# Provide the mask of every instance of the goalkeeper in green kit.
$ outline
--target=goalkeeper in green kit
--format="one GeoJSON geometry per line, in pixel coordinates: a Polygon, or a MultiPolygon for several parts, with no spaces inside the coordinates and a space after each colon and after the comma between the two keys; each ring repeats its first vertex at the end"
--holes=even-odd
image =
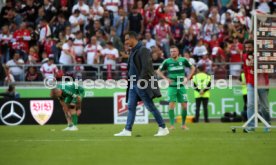
{"type": "Polygon", "coordinates": [[[81,113],[81,103],[82,99],[84,96],[84,88],[74,83],[64,83],[58,85],[57,88],[55,88],[51,90],[51,97],[59,99],[60,102],[62,106],[68,125],[68,127],[62,130],[65,131],[76,131],[78,130],[77,125],[78,121],[78,117],[81,113]]]}
{"type": "Polygon", "coordinates": [[[171,57],[167,59],[162,63],[157,71],[157,74],[161,77],[169,82],[168,92],[169,102],[169,115],[171,127],[169,128],[174,129],[174,125],[175,121],[175,115],[174,110],[176,101],[177,101],[182,104],[181,105],[182,109],[181,113],[182,119],[182,128],[184,129],[188,129],[185,123],[187,114],[187,95],[186,90],[184,85],[187,83],[187,80],[191,79],[195,71],[195,67],[189,63],[189,61],[185,58],[180,56],[179,53],[179,49],[175,46],[171,46],[170,51],[170,53],[171,57]],[[185,71],[185,67],[189,67],[191,69],[190,73],[186,78],[185,71]],[[163,72],[163,71],[167,71],[168,72],[168,76],[166,77],[163,72]]]}

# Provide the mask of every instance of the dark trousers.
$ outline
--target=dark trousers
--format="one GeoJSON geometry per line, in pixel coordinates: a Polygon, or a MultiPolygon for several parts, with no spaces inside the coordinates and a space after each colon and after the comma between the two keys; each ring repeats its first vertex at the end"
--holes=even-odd
{"type": "Polygon", "coordinates": [[[208,115],[208,100],[210,99],[206,98],[196,98],[196,112],[194,120],[194,122],[198,122],[199,120],[200,109],[201,103],[203,104],[204,116],[204,118],[205,122],[209,122],[208,115]]]}
{"type": "Polygon", "coordinates": [[[127,122],[125,128],[127,130],[131,131],[135,120],[137,103],[138,103],[138,97],[140,97],[144,104],[147,109],[151,112],[155,119],[158,124],[159,127],[165,128],[165,124],[161,115],[159,111],[156,107],[152,100],[148,95],[145,90],[141,89],[139,89],[137,85],[134,84],[132,89],[129,89],[128,97],[129,95],[128,102],[128,111],[127,122]]]}
{"type": "Polygon", "coordinates": [[[247,95],[243,95],[243,99],[244,103],[242,115],[243,121],[247,121],[247,95]]]}

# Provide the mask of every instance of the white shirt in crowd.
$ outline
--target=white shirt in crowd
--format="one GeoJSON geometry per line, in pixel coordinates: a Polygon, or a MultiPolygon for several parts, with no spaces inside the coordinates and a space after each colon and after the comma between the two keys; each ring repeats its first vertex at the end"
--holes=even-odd
{"type": "Polygon", "coordinates": [[[202,59],[198,61],[197,66],[197,67],[200,66],[204,65],[206,67],[206,71],[208,74],[212,74],[212,61],[211,60],[207,58],[208,59],[202,59]]]}
{"type": "Polygon", "coordinates": [[[94,58],[96,54],[97,53],[102,52],[103,48],[102,49],[101,45],[97,44],[98,45],[90,45],[90,44],[86,46],[84,50],[85,54],[86,52],[87,58],[87,64],[89,64],[93,66],[95,64],[94,62],[94,58]]]}
{"type": "Polygon", "coordinates": [[[84,5],[80,5],[78,2],[77,4],[73,6],[72,12],[73,14],[76,9],[80,10],[82,16],[82,12],[85,12],[87,15],[89,12],[89,6],[84,3],[82,4],[84,5]]]}
{"type": "MultiPolygon", "coordinates": [[[[23,74],[23,70],[22,67],[21,67],[17,64],[16,63],[13,59],[11,60],[9,60],[6,64],[9,68],[12,75],[17,76],[21,74],[23,74]]],[[[24,63],[23,59],[18,59],[17,62],[24,64],[24,63]]]]}
{"type": "Polygon", "coordinates": [[[104,8],[101,6],[100,5],[96,6],[93,5],[91,9],[93,11],[93,15],[89,15],[93,18],[94,21],[99,20],[102,18],[102,14],[104,13],[104,8]]]}
{"type": "Polygon", "coordinates": [[[150,40],[146,40],[146,48],[151,49],[151,47],[156,46],[156,41],[155,40],[151,38],[150,40]]]}
{"type": "Polygon", "coordinates": [[[59,61],[59,63],[67,65],[65,64],[72,64],[73,62],[73,61],[72,57],[68,54],[66,54],[64,50],[68,50],[69,52],[73,52],[73,50],[74,52],[73,47],[68,47],[70,46],[66,43],[64,43],[62,47],[62,50],[61,55],[59,61]]]}
{"type": "Polygon", "coordinates": [[[203,44],[202,46],[196,46],[193,51],[193,55],[200,56],[206,55],[208,53],[206,48],[203,44]]]}
{"type": "Polygon", "coordinates": [[[117,49],[115,48],[111,50],[111,49],[106,48],[106,50],[105,48],[102,52],[102,55],[105,56],[104,63],[105,64],[103,68],[106,69],[107,69],[107,65],[110,64],[112,65],[112,70],[115,70],[116,68],[116,60],[110,59],[107,58],[108,55],[111,55],[116,57],[117,58],[119,57],[119,53],[117,49]]]}
{"type": "MultiPolygon", "coordinates": [[[[72,14],[69,18],[69,21],[71,25],[78,23],[80,20],[84,21],[84,25],[86,20],[85,16],[84,16],[80,14],[78,17],[76,17],[73,15],[72,14]]],[[[78,25],[74,27],[72,26],[71,32],[73,33],[77,33],[75,32],[80,31],[80,25],[78,25]]]]}
{"type": "Polygon", "coordinates": [[[103,3],[103,4],[106,8],[106,9],[111,11],[115,13],[118,13],[118,6],[120,6],[121,2],[120,4],[120,0],[104,0],[103,3]]]}
{"type": "Polygon", "coordinates": [[[208,11],[209,9],[207,5],[203,2],[199,1],[192,1],[192,7],[195,11],[197,15],[205,11],[208,11]]]}
{"type": "Polygon", "coordinates": [[[75,39],[73,44],[73,48],[76,56],[81,57],[82,57],[82,56],[84,52],[84,47],[86,43],[84,39],[75,39]]]}
{"type": "Polygon", "coordinates": [[[58,73],[58,69],[56,65],[54,64],[49,65],[48,63],[45,63],[41,66],[40,70],[44,77],[45,78],[51,78],[55,77],[55,73],[58,73]]]}
{"type": "Polygon", "coordinates": [[[187,31],[188,31],[191,26],[191,20],[188,18],[187,17],[184,21],[183,25],[186,32],[187,31]]]}
{"type": "Polygon", "coordinates": [[[45,41],[47,37],[51,35],[51,30],[49,26],[50,25],[47,25],[45,26],[40,29],[39,42],[41,42],[41,43],[45,41]]]}

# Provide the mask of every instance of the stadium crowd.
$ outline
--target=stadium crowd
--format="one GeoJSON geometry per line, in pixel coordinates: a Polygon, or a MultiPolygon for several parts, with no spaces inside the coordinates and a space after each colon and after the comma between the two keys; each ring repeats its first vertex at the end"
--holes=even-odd
{"type": "MultiPolygon", "coordinates": [[[[240,76],[241,64],[241,55],[243,51],[243,42],[253,37],[251,15],[253,0],[203,0],[199,1],[185,0],[7,0],[0,2],[1,11],[0,16],[0,61],[6,71],[5,83],[17,81],[40,81],[45,77],[68,75],[72,75],[76,78],[82,78],[83,71],[97,71],[98,64],[102,64],[101,71],[117,71],[120,78],[126,78],[126,65],[130,48],[124,44],[124,34],[129,31],[133,31],[139,34],[139,38],[145,46],[152,51],[153,63],[159,64],[169,56],[170,45],[176,45],[184,56],[195,66],[205,64],[208,74],[240,76]],[[41,64],[40,68],[35,66],[22,69],[23,64],[41,64]],[[62,69],[56,66],[57,63],[63,65],[62,69]],[[66,66],[73,64],[88,64],[84,65],[66,66]],[[226,65],[227,61],[233,64],[226,65]],[[218,62],[220,65],[213,64],[218,62]]],[[[255,0],[255,6],[260,12],[273,14],[275,2],[271,0],[255,0]]],[[[107,74],[105,78],[112,78],[113,74],[107,74]]]]}

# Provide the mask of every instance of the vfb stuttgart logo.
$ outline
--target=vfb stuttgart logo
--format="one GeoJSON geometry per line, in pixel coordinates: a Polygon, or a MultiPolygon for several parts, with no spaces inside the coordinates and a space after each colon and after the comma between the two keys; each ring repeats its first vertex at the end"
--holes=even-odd
{"type": "Polygon", "coordinates": [[[33,117],[40,125],[44,125],[49,120],[52,115],[54,107],[53,100],[32,100],[31,99],[30,104],[31,113],[33,117]]]}
{"type": "MultiPolygon", "coordinates": [[[[126,98],[125,94],[121,94],[123,95],[117,95],[117,97],[115,98],[117,101],[117,108],[116,106],[118,116],[127,116],[128,110],[128,106],[126,102],[126,98]]],[[[138,102],[136,109],[136,116],[143,116],[145,115],[145,111],[143,105],[144,105],[143,102],[138,102]]]]}

